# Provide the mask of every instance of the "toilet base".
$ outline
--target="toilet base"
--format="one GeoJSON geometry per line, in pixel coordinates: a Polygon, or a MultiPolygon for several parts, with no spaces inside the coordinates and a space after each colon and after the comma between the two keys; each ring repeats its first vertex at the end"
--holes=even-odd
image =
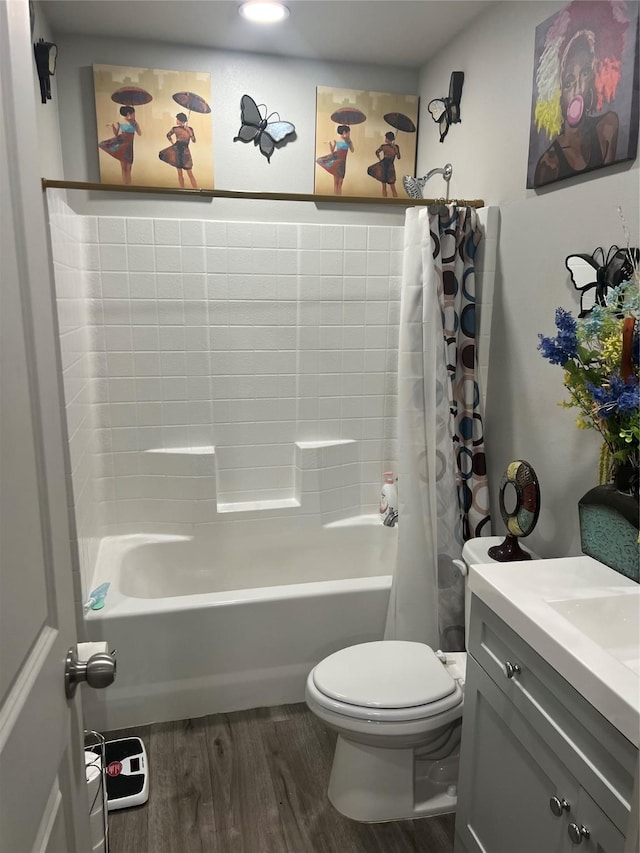
{"type": "Polygon", "coordinates": [[[430,772],[430,765],[441,765],[437,762],[419,761],[417,777],[415,750],[411,748],[401,749],[378,748],[346,739],[338,735],[328,790],[329,800],[340,813],[358,822],[383,822],[432,816],[455,812],[457,803],[457,794],[454,781],[457,777],[457,756],[448,759],[444,774],[430,772]]]}

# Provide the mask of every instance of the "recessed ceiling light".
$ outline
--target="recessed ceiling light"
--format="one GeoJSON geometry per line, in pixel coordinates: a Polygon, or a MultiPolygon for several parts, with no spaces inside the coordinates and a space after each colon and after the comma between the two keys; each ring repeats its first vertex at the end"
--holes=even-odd
{"type": "Polygon", "coordinates": [[[248,20],[255,23],[269,24],[281,22],[289,16],[289,9],[282,3],[277,0],[249,0],[239,7],[239,13],[248,20]]]}

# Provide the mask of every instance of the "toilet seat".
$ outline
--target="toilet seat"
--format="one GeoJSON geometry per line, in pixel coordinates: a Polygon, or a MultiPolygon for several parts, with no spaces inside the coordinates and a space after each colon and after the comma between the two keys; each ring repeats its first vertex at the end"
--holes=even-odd
{"type": "Polygon", "coordinates": [[[364,720],[398,722],[426,719],[442,713],[460,704],[463,697],[459,684],[454,680],[430,647],[420,643],[403,641],[375,641],[346,648],[331,655],[316,666],[310,674],[307,685],[311,698],[326,709],[348,717],[364,720]]]}

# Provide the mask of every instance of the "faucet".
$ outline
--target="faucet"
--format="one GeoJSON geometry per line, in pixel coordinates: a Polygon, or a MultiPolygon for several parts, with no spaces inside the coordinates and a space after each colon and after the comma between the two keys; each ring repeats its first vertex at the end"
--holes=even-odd
{"type": "Polygon", "coordinates": [[[383,521],[384,526],[394,527],[398,521],[398,513],[397,509],[387,513],[383,521]]]}

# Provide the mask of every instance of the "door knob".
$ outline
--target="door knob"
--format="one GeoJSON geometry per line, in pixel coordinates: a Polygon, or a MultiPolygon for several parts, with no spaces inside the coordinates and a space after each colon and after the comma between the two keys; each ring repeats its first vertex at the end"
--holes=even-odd
{"type": "Polygon", "coordinates": [[[565,799],[555,796],[550,799],[549,803],[550,809],[554,815],[554,816],[558,817],[562,816],[563,812],[570,812],[570,805],[565,799]]]}
{"type": "Polygon", "coordinates": [[[578,825],[574,823],[570,823],[568,827],[568,832],[571,842],[576,845],[582,842],[583,838],[588,839],[590,838],[590,832],[585,825],[578,825]]]}
{"type": "Polygon", "coordinates": [[[100,689],[109,686],[115,679],[116,670],[115,651],[110,654],[102,652],[93,655],[86,661],[79,661],[76,648],[72,646],[68,651],[65,663],[65,693],[68,699],[73,698],[78,684],[85,681],[93,688],[100,689]]]}
{"type": "Polygon", "coordinates": [[[504,665],[507,678],[512,679],[516,674],[520,674],[522,670],[519,664],[507,661],[504,665]]]}

